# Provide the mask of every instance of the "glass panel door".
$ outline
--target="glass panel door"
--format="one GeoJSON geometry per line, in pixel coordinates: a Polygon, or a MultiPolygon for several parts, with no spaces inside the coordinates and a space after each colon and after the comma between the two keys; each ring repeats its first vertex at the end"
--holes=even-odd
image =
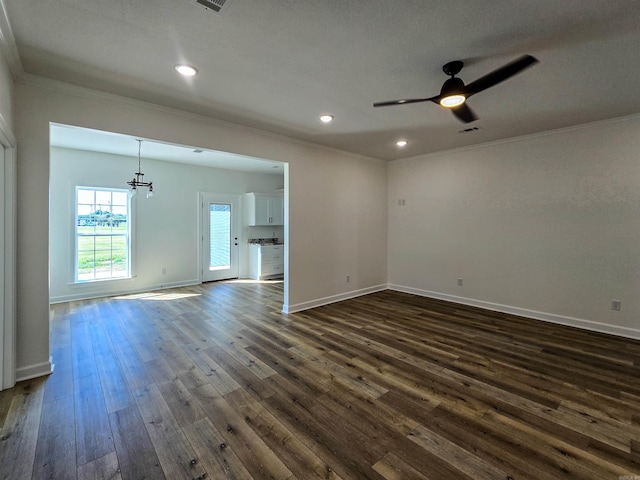
{"type": "Polygon", "coordinates": [[[233,196],[222,196],[210,194],[203,194],[201,203],[202,213],[202,234],[203,243],[202,248],[203,255],[202,281],[208,281],[238,278],[238,229],[239,197],[233,196]]]}

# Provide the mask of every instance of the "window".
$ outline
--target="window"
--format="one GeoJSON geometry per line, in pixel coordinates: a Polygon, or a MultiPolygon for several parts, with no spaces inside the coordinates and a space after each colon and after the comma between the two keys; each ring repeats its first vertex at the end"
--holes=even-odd
{"type": "Polygon", "coordinates": [[[128,190],[76,187],[76,224],[75,228],[76,248],[75,281],[81,282],[110,279],[126,278],[131,276],[130,239],[130,208],[128,190]]]}

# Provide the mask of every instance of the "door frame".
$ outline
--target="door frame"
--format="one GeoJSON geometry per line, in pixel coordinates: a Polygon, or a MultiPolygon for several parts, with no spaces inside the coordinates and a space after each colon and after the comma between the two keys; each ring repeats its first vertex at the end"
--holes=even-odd
{"type": "Polygon", "coordinates": [[[241,246],[244,244],[242,236],[242,220],[243,202],[242,195],[237,194],[202,192],[198,192],[198,276],[200,283],[210,280],[204,280],[204,258],[206,254],[204,246],[205,228],[205,214],[204,203],[221,201],[219,202],[223,204],[225,200],[231,199],[237,202],[238,212],[232,212],[232,221],[236,223],[238,238],[237,259],[238,277],[242,276],[242,263],[241,246]]]}
{"type": "Polygon", "coordinates": [[[17,186],[17,178],[16,139],[4,118],[0,113],[0,147],[3,151],[3,157],[0,163],[1,172],[0,179],[3,183],[3,197],[0,203],[3,217],[0,221],[0,249],[4,258],[0,265],[0,295],[2,299],[2,308],[0,308],[0,341],[2,345],[2,351],[0,355],[0,391],[15,386],[16,362],[16,256],[17,186]]]}

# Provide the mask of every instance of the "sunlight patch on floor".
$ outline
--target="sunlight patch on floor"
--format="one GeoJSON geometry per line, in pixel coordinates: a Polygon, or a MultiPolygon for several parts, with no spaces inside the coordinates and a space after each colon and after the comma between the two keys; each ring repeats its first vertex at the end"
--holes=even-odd
{"type": "Polygon", "coordinates": [[[143,293],[114,297],[114,299],[121,300],[144,300],[165,301],[181,299],[199,296],[202,294],[190,293],[173,293],[151,292],[146,292],[148,293],[143,293]]]}

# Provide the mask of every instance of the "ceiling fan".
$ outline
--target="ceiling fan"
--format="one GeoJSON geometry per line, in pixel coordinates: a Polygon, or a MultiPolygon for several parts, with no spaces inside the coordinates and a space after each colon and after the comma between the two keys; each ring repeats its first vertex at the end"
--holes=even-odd
{"type": "Polygon", "coordinates": [[[430,101],[449,109],[460,120],[465,123],[472,122],[479,119],[465,102],[468,98],[501,82],[515,75],[530,66],[538,62],[536,58],[530,55],[524,55],[518,59],[503,66],[474,81],[467,85],[459,78],[455,77],[461,70],[464,63],[458,60],[446,63],[443,67],[443,72],[451,77],[444,82],[439,95],[427,98],[404,99],[374,103],[374,107],[398,105],[430,101]]]}

